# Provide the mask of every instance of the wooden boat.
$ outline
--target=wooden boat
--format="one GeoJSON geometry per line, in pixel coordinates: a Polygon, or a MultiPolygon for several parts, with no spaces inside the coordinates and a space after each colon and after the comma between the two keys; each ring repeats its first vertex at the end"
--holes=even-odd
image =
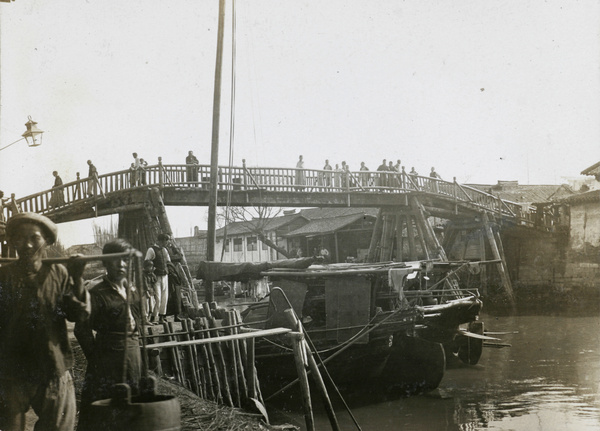
{"type": "Polygon", "coordinates": [[[478,289],[460,287],[460,275],[472,273],[478,269],[479,263],[465,262],[453,262],[422,261],[406,263],[414,269],[406,278],[403,294],[408,303],[421,309],[423,313],[423,318],[416,327],[416,332],[421,338],[440,343],[444,346],[447,358],[457,357],[463,362],[470,365],[476,365],[480,358],[484,340],[497,340],[499,339],[484,335],[484,323],[478,318],[483,305],[478,289]]]}
{"type": "MultiPolygon", "coordinates": [[[[416,323],[423,320],[423,309],[402,300],[401,294],[403,277],[414,270],[403,263],[314,265],[303,268],[273,267],[261,270],[256,274],[250,275],[248,263],[240,267],[241,278],[267,277],[271,285],[271,292],[268,299],[251,306],[242,313],[245,323],[251,327],[263,329],[289,325],[283,311],[292,308],[300,319],[312,346],[313,353],[318,353],[336,384],[343,387],[358,387],[364,389],[385,389],[401,395],[411,395],[437,388],[445,372],[445,354],[442,344],[416,336],[416,323]]],[[[256,362],[261,383],[265,388],[265,396],[296,378],[291,347],[286,338],[275,341],[261,342],[256,344],[256,362]]],[[[233,275],[234,263],[220,268],[211,262],[201,271],[212,280],[226,276],[229,281],[237,278],[233,275]]]]}

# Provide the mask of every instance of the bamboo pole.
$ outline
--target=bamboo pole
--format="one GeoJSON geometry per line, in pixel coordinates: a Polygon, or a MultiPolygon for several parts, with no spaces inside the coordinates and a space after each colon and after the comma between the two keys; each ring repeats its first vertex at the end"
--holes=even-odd
{"type": "MultiPolygon", "coordinates": [[[[215,396],[214,402],[215,401],[221,404],[223,400],[223,396],[221,388],[221,381],[217,367],[214,353],[211,345],[209,344],[206,346],[209,360],[209,369],[212,374],[214,386],[217,388],[214,390],[215,396]]],[[[204,317],[205,318],[201,318],[202,322],[204,328],[209,328],[208,318],[204,317]]],[[[212,338],[209,332],[200,334],[205,339],[212,338]]]]}
{"type": "MultiPolygon", "coordinates": [[[[239,371],[238,375],[240,387],[241,395],[243,399],[248,399],[248,389],[246,380],[246,376],[244,364],[241,353],[241,345],[242,341],[238,340],[233,340],[232,342],[234,347],[235,361],[238,365],[238,369],[239,371]]],[[[238,316],[235,310],[230,312],[232,322],[235,324],[239,323],[237,319],[238,316]]],[[[231,334],[236,336],[239,332],[238,328],[235,326],[231,328],[231,334]]]]}
{"type": "MultiPolygon", "coordinates": [[[[70,257],[66,257],[46,258],[42,259],[42,263],[53,264],[67,264],[70,262],[79,262],[102,261],[106,261],[113,260],[120,257],[135,257],[142,258],[142,253],[136,250],[126,252],[105,254],[97,255],[74,255],[70,257]]],[[[17,261],[19,258],[0,258],[0,263],[8,263],[17,261]]]]}
{"type": "MultiPolygon", "coordinates": [[[[339,431],[339,424],[325,385],[317,364],[307,343],[304,336],[300,342],[306,356],[309,368],[311,371],[311,376],[318,388],[322,398],[326,412],[333,430],[335,431],[339,431]]],[[[303,334],[302,326],[299,321],[294,312],[293,309],[288,309],[284,311],[290,324],[301,334],[303,334]]]]}
{"type": "MultiPolygon", "coordinates": [[[[201,369],[201,374],[204,378],[202,383],[206,386],[205,391],[208,398],[213,401],[217,399],[217,396],[214,387],[211,370],[211,364],[208,352],[208,349],[206,345],[198,345],[203,362],[203,366],[201,369]]],[[[199,330],[203,328],[201,318],[196,318],[194,322],[194,329],[199,330]]],[[[199,333],[195,332],[193,338],[195,341],[204,339],[203,333],[199,333]]]]}
{"type": "MultiPolygon", "coordinates": [[[[229,378],[227,370],[227,366],[225,361],[225,357],[220,341],[216,345],[216,368],[221,374],[222,389],[223,391],[225,400],[229,406],[234,406],[234,405],[229,385],[229,378]]],[[[216,323],[216,320],[212,315],[209,304],[206,302],[202,304],[204,310],[209,327],[212,329],[211,337],[218,338],[219,336],[216,323]]]]}
{"type": "Polygon", "coordinates": [[[249,397],[253,399],[258,399],[257,384],[257,379],[255,367],[255,338],[249,338],[247,343],[247,350],[246,371],[248,378],[248,389],[249,397]]]}
{"type": "MultiPolygon", "coordinates": [[[[229,366],[233,372],[231,377],[231,381],[233,385],[233,394],[234,402],[237,407],[241,407],[241,401],[239,380],[241,371],[238,367],[236,351],[235,346],[236,340],[225,342],[229,344],[229,359],[230,363],[229,366]]],[[[232,311],[226,311],[226,321],[229,326],[233,321],[232,311]]],[[[234,328],[230,328],[228,332],[233,336],[234,328]]]]}
{"type": "MultiPolygon", "coordinates": [[[[172,350],[174,352],[176,368],[177,368],[180,378],[179,380],[182,385],[183,386],[189,389],[191,385],[187,379],[186,372],[182,358],[180,348],[177,344],[172,350]]],[[[165,322],[162,327],[169,328],[164,330],[172,335],[170,335],[170,340],[177,342],[179,341],[177,335],[175,335],[174,326],[173,322],[165,322]]]]}
{"type": "MultiPolygon", "coordinates": [[[[197,395],[201,396],[200,389],[200,383],[198,377],[196,364],[197,360],[195,352],[195,346],[187,346],[185,347],[188,357],[190,370],[192,375],[191,383],[194,391],[197,395]]],[[[183,337],[184,341],[190,341],[189,325],[187,320],[182,320],[182,329],[187,333],[183,337]]]]}
{"type": "Polygon", "coordinates": [[[303,343],[304,337],[302,333],[296,332],[292,332],[288,335],[291,337],[294,354],[294,360],[301,388],[303,411],[304,409],[304,415],[307,431],[314,431],[315,429],[313,412],[312,407],[310,391],[306,369],[306,359],[303,353],[303,343]]]}

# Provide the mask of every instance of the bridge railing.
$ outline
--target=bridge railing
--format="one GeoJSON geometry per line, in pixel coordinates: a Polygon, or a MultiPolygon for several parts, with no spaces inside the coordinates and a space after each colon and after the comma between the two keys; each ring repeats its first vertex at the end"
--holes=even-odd
{"type": "MultiPolygon", "coordinates": [[[[446,196],[462,204],[468,204],[493,212],[521,219],[525,223],[533,223],[535,219],[529,208],[524,212],[521,205],[503,200],[493,195],[471,187],[458,184],[454,178],[452,182],[426,176],[412,175],[403,172],[325,170],[267,167],[247,167],[245,163],[240,167],[232,167],[222,166],[218,168],[218,189],[223,190],[261,190],[273,192],[382,193],[402,193],[418,191],[446,196]]],[[[153,186],[164,187],[197,187],[208,189],[210,181],[210,165],[162,164],[159,158],[159,163],[140,170],[129,169],[100,175],[94,178],[79,178],[75,181],[19,199],[15,202],[21,211],[44,213],[87,199],[93,199],[124,190],[153,186]]]]}

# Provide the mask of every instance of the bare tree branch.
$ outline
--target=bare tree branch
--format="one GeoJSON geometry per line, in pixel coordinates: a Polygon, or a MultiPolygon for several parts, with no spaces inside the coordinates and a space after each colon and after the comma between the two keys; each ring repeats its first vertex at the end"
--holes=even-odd
{"type": "Polygon", "coordinates": [[[221,217],[225,222],[225,226],[232,222],[240,222],[242,226],[255,235],[266,245],[285,257],[289,259],[288,251],[269,239],[267,235],[268,227],[272,220],[282,212],[282,208],[278,208],[263,206],[256,206],[254,207],[229,207],[227,212],[227,208],[219,208],[217,218],[221,217]]]}

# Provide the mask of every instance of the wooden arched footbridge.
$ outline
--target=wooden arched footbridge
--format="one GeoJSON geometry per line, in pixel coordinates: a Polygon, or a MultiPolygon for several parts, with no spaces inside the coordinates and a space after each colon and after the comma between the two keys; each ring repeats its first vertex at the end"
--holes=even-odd
{"type": "MultiPolygon", "coordinates": [[[[237,206],[316,207],[340,207],[345,206],[390,208],[409,205],[409,196],[416,196],[430,215],[451,219],[460,219],[484,212],[504,222],[531,227],[547,228],[553,225],[552,214],[501,199],[493,195],[459,183],[426,176],[410,175],[404,172],[356,171],[333,171],[306,169],[247,167],[219,167],[218,190],[218,204],[237,206]]],[[[146,167],[143,171],[124,170],[100,175],[95,178],[79,178],[75,181],[14,200],[13,204],[4,208],[5,221],[13,211],[27,211],[43,214],[59,223],[142,209],[148,200],[148,193],[151,188],[158,188],[165,206],[208,206],[210,165],[165,165],[159,160],[158,164],[146,167]]]]}
{"type": "MultiPolygon", "coordinates": [[[[504,200],[475,188],[438,178],[385,171],[342,171],[284,168],[248,167],[244,164],[240,167],[218,167],[218,205],[245,206],[302,207],[375,207],[380,209],[373,231],[368,257],[370,262],[396,260],[407,261],[436,259],[448,261],[448,250],[462,249],[457,259],[472,260],[474,248],[476,260],[495,262],[504,291],[513,296],[500,230],[509,227],[529,231],[553,231],[559,219],[548,205],[528,206],[504,200]],[[427,219],[432,216],[450,220],[445,229],[442,242],[427,219]]],[[[125,170],[77,180],[60,186],[18,199],[13,198],[4,206],[0,220],[0,243],[3,239],[3,222],[15,212],[34,212],[46,215],[57,223],[79,220],[112,214],[119,214],[119,236],[129,240],[137,248],[143,250],[152,244],[159,232],[172,233],[164,206],[209,206],[210,165],[167,165],[160,162],[140,170],[125,170]]],[[[486,275],[482,269],[482,284],[486,275]]]]}

